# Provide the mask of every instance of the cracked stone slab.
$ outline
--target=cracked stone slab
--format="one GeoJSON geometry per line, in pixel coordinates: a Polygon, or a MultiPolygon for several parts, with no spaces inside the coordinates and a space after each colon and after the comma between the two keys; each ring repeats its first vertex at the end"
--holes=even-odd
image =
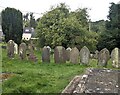
{"type": "Polygon", "coordinates": [[[90,68],[88,69],[87,69],[84,75],[75,77],[69,84],[62,92],[63,93],[120,93],[120,70],[104,69],[94,69],[90,68]]]}

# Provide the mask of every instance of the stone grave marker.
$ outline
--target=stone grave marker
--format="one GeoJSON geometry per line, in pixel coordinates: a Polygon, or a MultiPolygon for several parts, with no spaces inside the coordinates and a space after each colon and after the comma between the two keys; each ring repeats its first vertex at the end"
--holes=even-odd
{"type": "Polygon", "coordinates": [[[15,42],[14,45],[14,54],[18,54],[18,46],[15,42]]]}
{"type": "Polygon", "coordinates": [[[38,59],[35,55],[34,53],[29,53],[28,56],[28,60],[35,62],[39,61],[38,60],[38,59]]]}
{"type": "Polygon", "coordinates": [[[72,49],[69,47],[66,49],[66,61],[70,61],[70,53],[72,49]]]}
{"type": "Polygon", "coordinates": [[[80,63],[87,65],[89,64],[90,53],[89,49],[85,46],[80,50],[80,63]]]}
{"type": "Polygon", "coordinates": [[[66,51],[64,47],[62,46],[56,46],[54,50],[54,59],[55,63],[65,63],[66,61],[66,51]]]}
{"type": "Polygon", "coordinates": [[[70,53],[70,62],[74,64],[78,64],[79,62],[79,50],[75,47],[73,48],[72,49],[70,53]]]}
{"type": "Polygon", "coordinates": [[[100,51],[96,50],[94,56],[95,59],[98,59],[99,52],[100,51]]]}
{"type": "Polygon", "coordinates": [[[112,66],[116,68],[120,68],[120,49],[118,48],[114,48],[111,53],[112,66]]]}
{"type": "Polygon", "coordinates": [[[99,52],[98,59],[98,66],[106,67],[107,65],[107,63],[110,57],[110,55],[109,51],[105,48],[103,49],[99,52]]]}
{"type": "Polygon", "coordinates": [[[27,47],[25,43],[21,43],[19,47],[19,53],[20,59],[23,59],[21,60],[26,59],[26,51],[27,47]]]}
{"type": "Polygon", "coordinates": [[[13,40],[9,40],[7,44],[7,55],[9,58],[13,58],[14,56],[14,41],[13,40]]]}
{"type": "Polygon", "coordinates": [[[50,63],[50,49],[46,47],[45,46],[42,50],[42,62],[46,62],[50,63]]]}

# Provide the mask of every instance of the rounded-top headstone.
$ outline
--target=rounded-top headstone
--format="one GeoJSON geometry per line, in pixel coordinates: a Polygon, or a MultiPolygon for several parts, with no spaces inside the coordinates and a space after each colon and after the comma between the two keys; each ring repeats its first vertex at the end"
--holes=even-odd
{"type": "Polygon", "coordinates": [[[55,63],[65,63],[66,61],[66,51],[64,47],[62,46],[56,46],[54,50],[54,59],[55,63]]]}
{"type": "Polygon", "coordinates": [[[45,46],[42,50],[42,62],[50,62],[50,50],[46,47],[45,46]]]}
{"type": "Polygon", "coordinates": [[[120,68],[120,49],[118,48],[114,48],[111,53],[112,66],[116,68],[120,68]]]}
{"type": "Polygon", "coordinates": [[[100,51],[96,50],[94,56],[95,59],[98,59],[99,52],[100,51]]]}
{"type": "Polygon", "coordinates": [[[15,42],[14,45],[14,54],[18,54],[18,46],[15,42]]]}
{"type": "Polygon", "coordinates": [[[98,66],[106,67],[107,65],[107,63],[110,57],[110,55],[109,51],[105,48],[103,49],[99,52],[98,59],[98,66]]]}
{"type": "Polygon", "coordinates": [[[90,53],[89,49],[85,46],[80,50],[80,63],[87,65],[89,64],[90,53]]]}
{"type": "Polygon", "coordinates": [[[14,56],[14,41],[13,40],[9,40],[7,44],[7,55],[9,58],[13,58],[14,56]]]}
{"type": "Polygon", "coordinates": [[[25,43],[21,43],[19,47],[19,55],[22,60],[26,58],[26,51],[27,47],[25,43]]]}
{"type": "Polygon", "coordinates": [[[78,64],[79,62],[79,50],[75,47],[73,48],[72,49],[70,53],[70,62],[74,64],[78,64]]]}
{"type": "Polygon", "coordinates": [[[70,53],[72,49],[69,47],[66,49],[66,61],[69,61],[70,59],[70,53]]]}

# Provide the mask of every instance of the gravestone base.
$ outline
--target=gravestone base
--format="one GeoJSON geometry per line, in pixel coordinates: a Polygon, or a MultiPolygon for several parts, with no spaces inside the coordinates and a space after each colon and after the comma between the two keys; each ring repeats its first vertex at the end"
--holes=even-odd
{"type": "Polygon", "coordinates": [[[71,94],[74,93],[120,93],[120,70],[103,69],[87,69],[87,70],[84,75],[78,76],[75,77],[69,84],[62,92],[62,94],[67,93],[71,94]]]}

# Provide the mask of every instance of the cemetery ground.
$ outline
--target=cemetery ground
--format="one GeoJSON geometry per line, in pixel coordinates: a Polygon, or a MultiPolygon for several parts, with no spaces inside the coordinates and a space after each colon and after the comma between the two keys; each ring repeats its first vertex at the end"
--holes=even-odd
{"type": "MultiPolygon", "coordinates": [[[[68,62],[66,63],[62,63],[60,64],[54,63],[52,53],[51,55],[51,59],[52,59],[50,63],[42,63],[41,60],[41,53],[39,49],[39,51],[35,51],[35,53],[38,59],[38,62],[33,62],[26,60],[20,60],[20,59],[17,54],[14,59],[9,59],[6,55],[6,49],[2,49],[2,71],[3,75],[6,74],[5,76],[2,76],[2,89],[3,93],[61,93],[72,79],[77,75],[83,74],[87,68],[99,68],[101,67],[97,67],[97,60],[93,59],[90,60],[90,64],[89,66],[85,66],[80,64],[72,64],[68,62]]],[[[112,68],[111,60],[110,62],[109,60],[107,68],[111,69],[115,69],[116,68],[112,68]]]]}

